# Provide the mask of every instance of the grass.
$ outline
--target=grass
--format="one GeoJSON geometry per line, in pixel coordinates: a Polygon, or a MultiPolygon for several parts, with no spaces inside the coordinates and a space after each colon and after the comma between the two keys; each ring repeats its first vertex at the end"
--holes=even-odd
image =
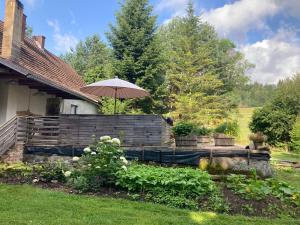
{"type": "Polygon", "coordinates": [[[251,132],[249,128],[249,124],[254,111],[257,108],[239,108],[238,113],[238,114],[236,117],[237,121],[238,119],[239,129],[239,136],[237,139],[237,143],[242,145],[246,145],[249,144],[249,140],[248,137],[251,132]]]}
{"type": "Polygon", "coordinates": [[[205,224],[209,225],[248,224],[300,224],[300,220],[289,218],[273,219],[275,220],[260,218],[250,218],[239,216],[220,215],[209,212],[196,212],[169,208],[164,206],[146,203],[115,199],[95,197],[72,195],[60,192],[36,188],[26,185],[21,186],[0,184],[0,194],[1,198],[0,205],[0,224],[11,225],[69,225],[102,225],[118,224],[121,225],[145,225],[149,224],[154,225],[197,225],[205,224]]]}
{"type": "Polygon", "coordinates": [[[300,190],[300,169],[295,169],[288,167],[279,167],[277,164],[278,161],[283,161],[285,160],[290,161],[294,161],[300,163],[300,154],[293,153],[276,150],[272,150],[272,161],[274,172],[274,177],[278,179],[286,182],[300,190]]]}
{"type": "Polygon", "coordinates": [[[300,163],[300,155],[299,153],[295,153],[289,152],[273,149],[272,152],[272,160],[275,161],[283,161],[285,160],[292,161],[300,163]]]}

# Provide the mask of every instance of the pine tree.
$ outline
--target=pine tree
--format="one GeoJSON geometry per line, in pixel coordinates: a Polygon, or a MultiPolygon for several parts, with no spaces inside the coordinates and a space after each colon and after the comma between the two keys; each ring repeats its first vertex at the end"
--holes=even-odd
{"type": "Polygon", "coordinates": [[[89,84],[97,81],[102,79],[106,79],[112,76],[112,59],[110,49],[103,43],[98,35],[94,35],[90,37],[87,37],[85,41],[80,41],[75,48],[60,57],[68,63],[81,75],[82,75],[86,83],[89,84]]]}
{"type": "Polygon", "coordinates": [[[160,47],[155,34],[156,28],[156,17],[152,15],[153,7],[149,5],[148,0],[126,0],[124,4],[121,5],[121,10],[116,15],[116,25],[110,25],[111,31],[107,35],[113,50],[113,54],[115,58],[115,62],[114,66],[116,75],[121,78],[125,79],[142,87],[149,91],[151,95],[151,98],[135,101],[135,107],[140,107],[146,113],[162,113],[168,110],[161,102],[165,96],[164,79],[164,61],[160,51],[160,47]]]}
{"type": "Polygon", "coordinates": [[[159,29],[159,37],[163,44],[164,56],[168,59],[167,66],[167,77],[169,84],[172,102],[171,101],[172,111],[171,115],[176,119],[180,118],[198,124],[204,123],[207,125],[213,125],[222,121],[228,116],[231,109],[235,107],[234,103],[229,97],[232,87],[236,87],[236,81],[244,78],[243,68],[239,68],[244,59],[233,58],[228,54],[234,47],[233,43],[228,40],[220,39],[212,26],[206,23],[201,21],[199,16],[195,14],[194,5],[190,2],[187,8],[187,13],[185,17],[178,17],[172,20],[171,22],[159,29]]]}

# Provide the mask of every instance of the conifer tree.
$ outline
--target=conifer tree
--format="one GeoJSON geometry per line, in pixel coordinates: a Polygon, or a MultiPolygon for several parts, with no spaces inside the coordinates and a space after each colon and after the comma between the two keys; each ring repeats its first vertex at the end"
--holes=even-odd
{"type": "Polygon", "coordinates": [[[142,100],[134,101],[134,107],[141,108],[144,113],[163,113],[167,111],[167,107],[162,103],[163,99],[166,95],[164,85],[164,78],[165,74],[164,67],[164,61],[160,52],[160,48],[155,34],[156,28],[156,16],[152,15],[153,7],[149,4],[148,0],[126,0],[121,6],[121,10],[116,15],[116,25],[110,25],[111,30],[107,35],[109,41],[113,50],[113,54],[115,58],[114,71],[117,76],[136,84],[149,91],[152,97],[142,100]]]}

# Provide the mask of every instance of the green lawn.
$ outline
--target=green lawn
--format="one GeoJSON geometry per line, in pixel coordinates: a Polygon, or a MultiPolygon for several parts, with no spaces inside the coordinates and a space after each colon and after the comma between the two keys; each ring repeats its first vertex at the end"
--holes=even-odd
{"type": "Polygon", "coordinates": [[[141,224],[145,224],[154,225],[159,224],[163,225],[214,224],[218,225],[241,224],[300,224],[300,220],[296,220],[289,218],[283,218],[274,220],[258,218],[250,218],[239,216],[220,215],[208,212],[195,212],[170,208],[159,205],[106,198],[72,195],[64,193],[36,188],[26,185],[22,186],[4,185],[0,185],[0,224],[10,225],[80,225],[103,224],[107,225],[112,224],[116,224],[121,225],[126,224],[130,225],[141,224]]]}
{"type": "Polygon", "coordinates": [[[238,114],[236,117],[237,121],[238,119],[239,129],[239,136],[237,139],[237,143],[242,145],[246,145],[249,144],[249,140],[248,137],[251,132],[249,128],[249,124],[253,113],[256,108],[239,108],[238,114]]]}
{"type": "Polygon", "coordinates": [[[300,191],[300,169],[297,169],[282,167],[277,166],[277,162],[282,160],[295,161],[300,163],[300,154],[291,153],[282,151],[274,150],[272,150],[272,162],[274,170],[274,175],[277,179],[282,180],[299,189],[300,191]]]}

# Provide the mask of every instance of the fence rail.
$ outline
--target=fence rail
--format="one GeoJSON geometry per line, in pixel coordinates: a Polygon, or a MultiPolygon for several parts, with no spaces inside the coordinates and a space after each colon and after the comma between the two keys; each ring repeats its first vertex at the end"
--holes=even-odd
{"type": "Polygon", "coordinates": [[[13,118],[1,126],[0,127],[0,156],[4,154],[6,152],[12,147],[16,144],[17,138],[17,121],[18,123],[17,117],[15,117],[13,118]]]}
{"type": "Polygon", "coordinates": [[[91,144],[94,138],[98,138],[104,135],[109,135],[113,137],[118,137],[121,139],[124,146],[158,146],[165,145],[169,142],[170,136],[169,127],[162,117],[157,115],[83,115],[62,115],[57,117],[23,117],[19,119],[18,130],[18,141],[22,141],[31,146],[85,146],[91,144]]]}

